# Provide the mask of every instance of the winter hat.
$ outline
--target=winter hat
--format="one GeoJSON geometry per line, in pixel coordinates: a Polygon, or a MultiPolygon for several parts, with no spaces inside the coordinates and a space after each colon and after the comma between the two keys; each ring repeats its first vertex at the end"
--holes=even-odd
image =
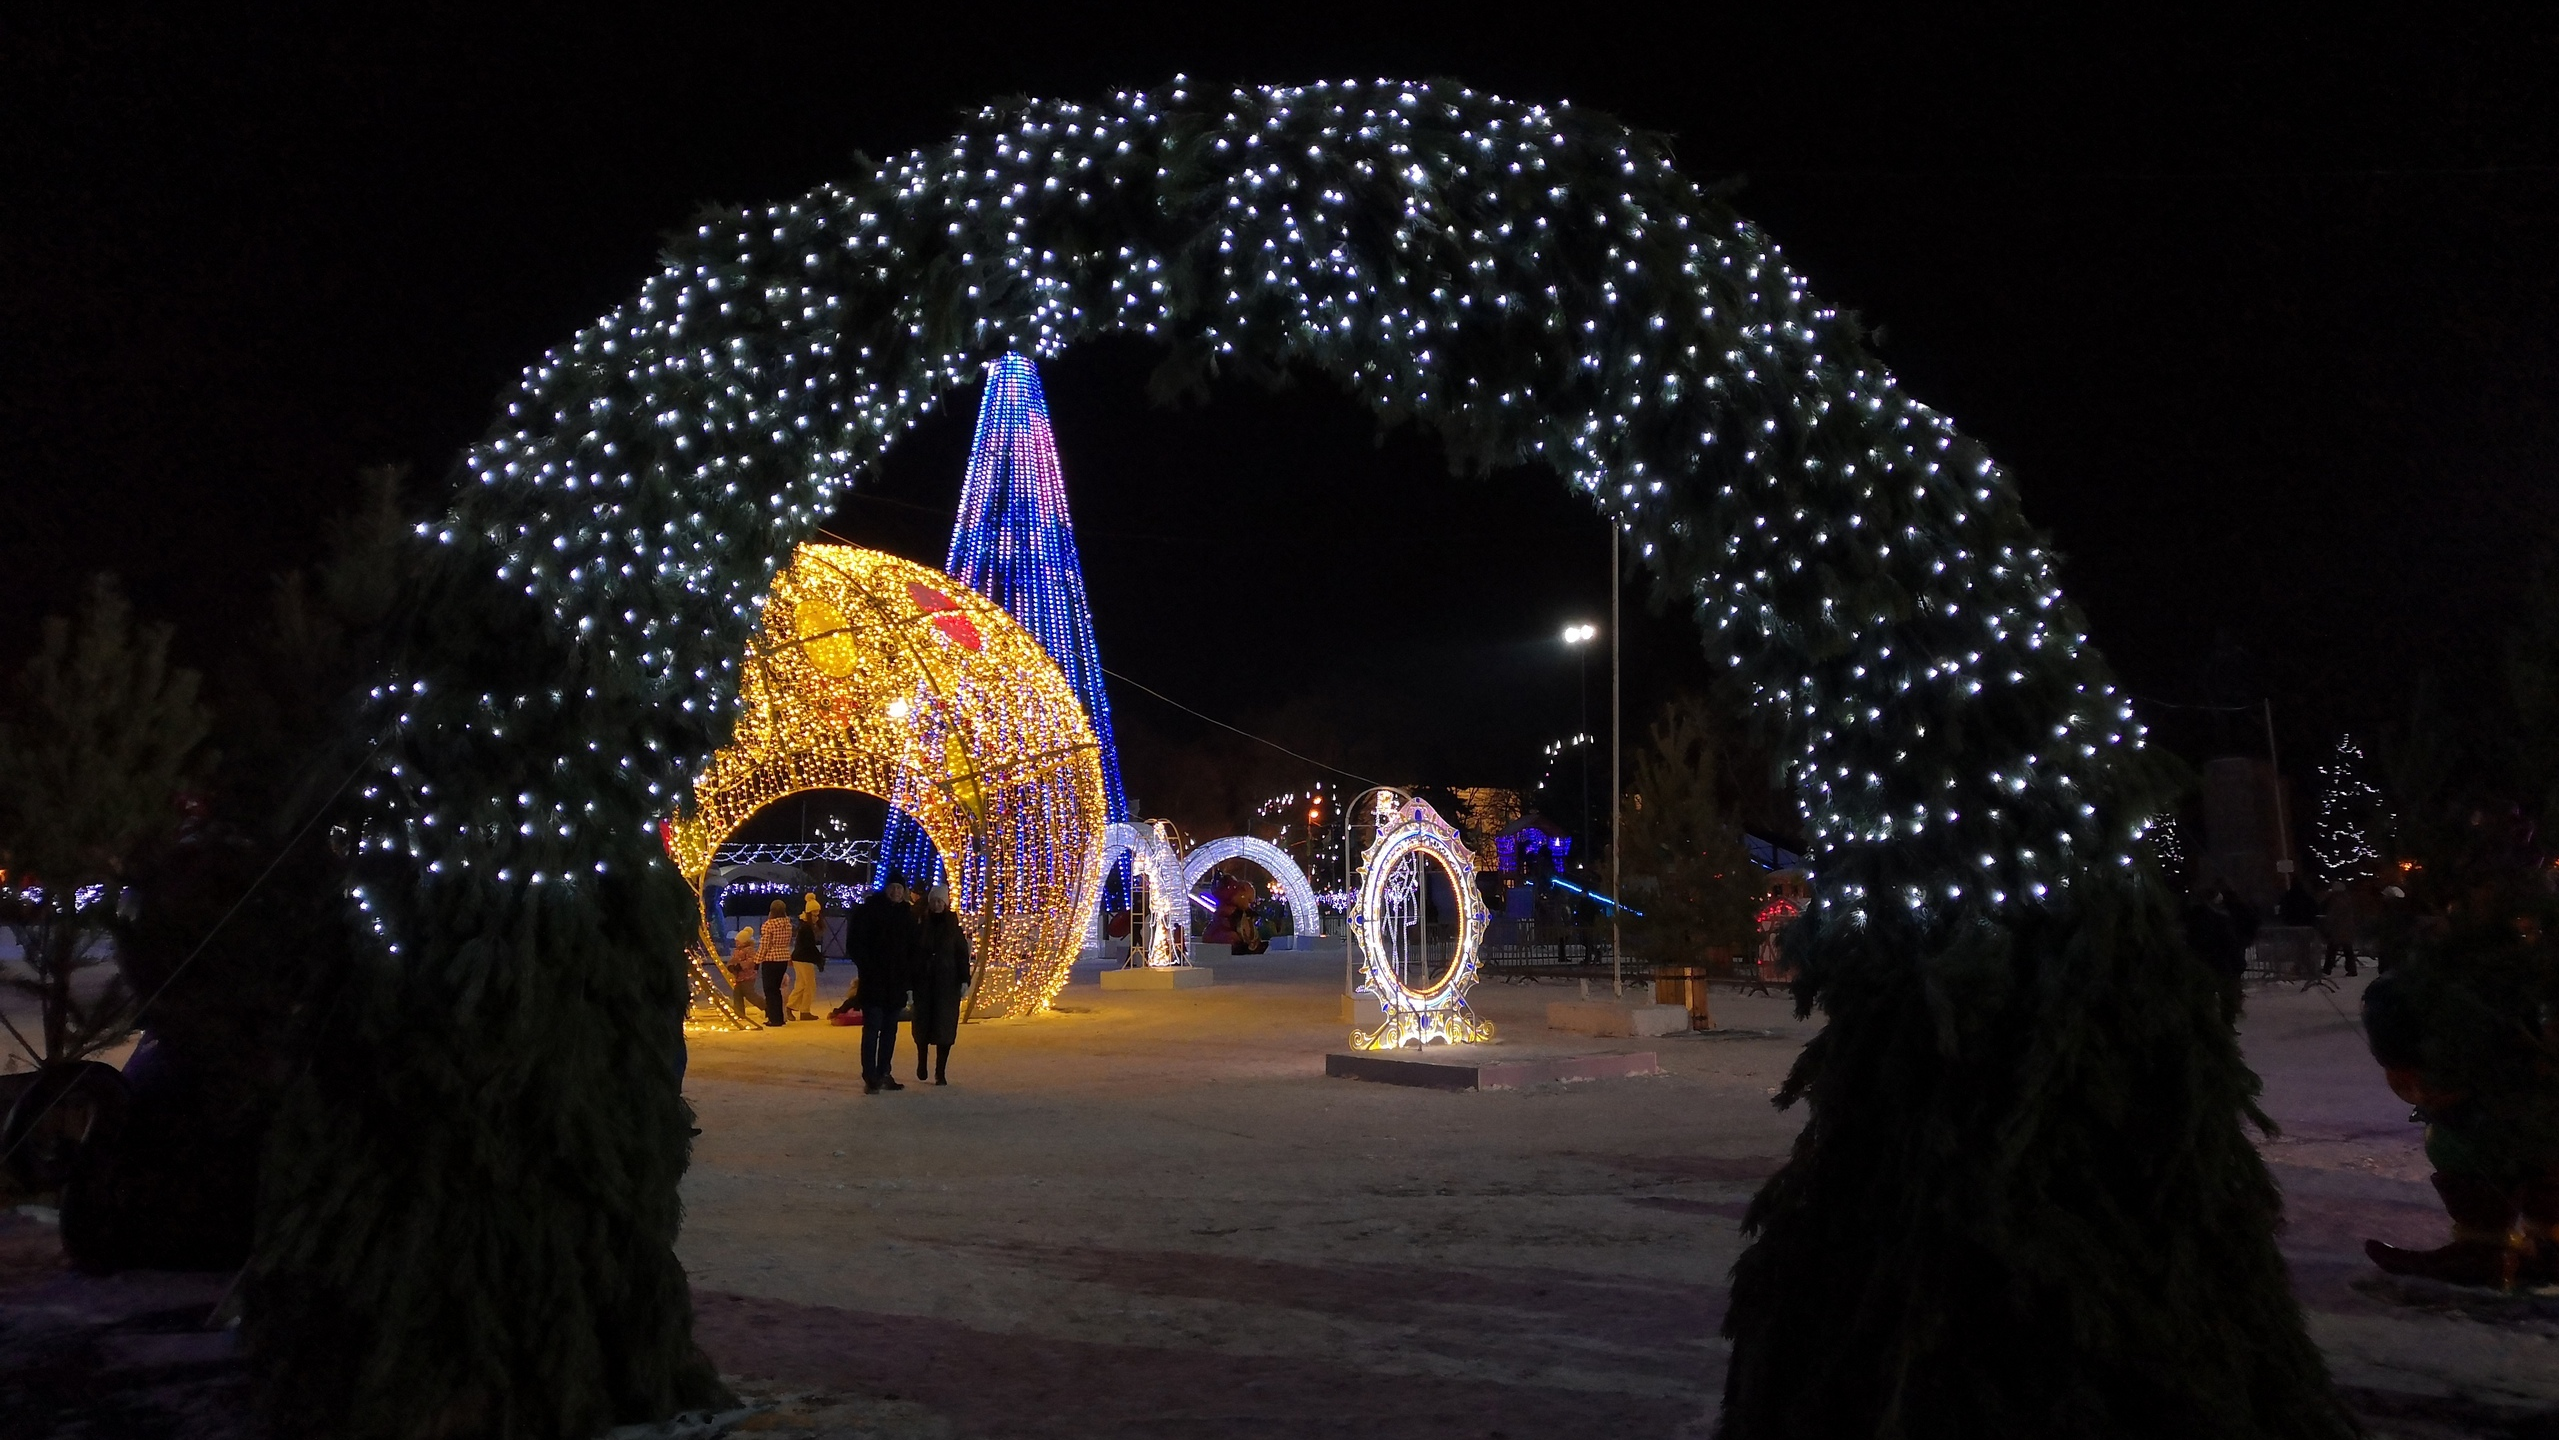
{"type": "Polygon", "coordinates": [[[949,892],[947,886],[935,885],[927,893],[927,909],[933,911],[940,911],[949,908],[949,892]]]}

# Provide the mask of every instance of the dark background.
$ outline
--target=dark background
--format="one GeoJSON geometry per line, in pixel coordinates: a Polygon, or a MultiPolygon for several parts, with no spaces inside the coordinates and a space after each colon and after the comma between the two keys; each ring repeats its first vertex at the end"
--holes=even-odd
{"type": "MultiPolygon", "coordinates": [[[[1262,83],[1350,75],[1448,76],[1523,99],[1568,99],[1671,134],[1693,174],[1744,181],[1735,203],[1778,239],[1828,302],[1862,313],[1906,386],[1992,445],[2067,559],[2064,580],[2132,690],[2158,702],[2269,697],[2294,770],[2343,728],[2388,728],[2428,671],[2451,697],[2489,704],[2508,637],[2550,625],[2554,536],[2554,31],[2549,6],[2216,12],[2208,18],[1944,20],[1907,13],[1819,28],[1705,6],[1666,30],[1663,6],[1547,8],[1534,28],[1477,7],[1441,24],[1306,12],[1119,9],[1100,27],[1059,6],[1032,21],[947,5],[900,15],[830,6],[824,19],[526,15],[495,19],[369,8],[360,28],[283,28],[227,17],[151,18],[87,8],[0,20],[0,495],[0,663],[13,664],[84,573],[110,568],[206,667],[260,618],[274,573],[309,561],[360,465],[410,463],[422,506],[524,364],[636,289],[659,243],[707,201],[766,201],[951,131],[956,111],[1005,93],[1087,96],[1172,75],[1262,83]]],[[[1543,744],[1576,728],[1575,659],[1555,638],[1567,620],[1607,618],[1605,531],[1543,474],[1453,480],[1430,444],[1375,427],[1330,390],[1223,391],[1203,410],[1150,409],[1143,346],[1111,342],[1046,368],[1106,664],[1192,705],[1378,779],[1528,785],[1543,744]]],[[[832,528],[940,564],[974,401],[918,433],[832,528]]],[[[1241,775],[1246,746],[1124,686],[1114,691],[1133,788],[1150,809],[1224,785],[1284,787],[1297,762],[1241,775]]],[[[1704,672],[1692,634],[1629,610],[1629,725],[1704,672]]],[[[2191,753],[2213,742],[2197,713],[2152,707],[2166,739],[2191,753]]]]}

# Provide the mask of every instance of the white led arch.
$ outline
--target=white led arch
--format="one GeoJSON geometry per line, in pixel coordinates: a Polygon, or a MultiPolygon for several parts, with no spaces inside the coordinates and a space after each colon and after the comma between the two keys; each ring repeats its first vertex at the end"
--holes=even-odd
{"type": "Polygon", "coordinates": [[[1259,866],[1278,882],[1291,912],[1295,934],[1321,935],[1321,916],[1311,883],[1287,852],[1271,842],[1250,836],[1230,836],[1208,841],[1192,850],[1182,861],[1183,889],[1188,895],[1212,867],[1231,859],[1244,859],[1259,866]]]}
{"type": "Polygon", "coordinates": [[[1382,1005],[1383,1019],[1376,1029],[1353,1032],[1352,1043],[1360,1049],[1391,1049],[1409,1045],[1480,1042],[1493,1038],[1493,1028],[1474,1014],[1464,999],[1476,976],[1481,942],[1490,918],[1474,885],[1477,863],[1459,835],[1428,803],[1415,797],[1402,806],[1395,824],[1381,832],[1363,855],[1361,876],[1349,922],[1360,949],[1367,983],[1382,1005]],[[1413,855],[1438,864],[1448,875],[1459,914],[1458,944],[1445,973],[1426,989],[1409,986],[1399,972],[1389,927],[1402,922],[1390,914],[1389,892],[1404,860],[1413,855]]]}
{"type": "MultiPolygon", "coordinates": [[[[1131,855],[1136,870],[1147,878],[1152,895],[1151,919],[1146,936],[1132,935],[1133,951],[1148,968],[1162,968],[1182,963],[1172,938],[1174,924],[1188,922],[1188,892],[1183,867],[1170,843],[1152,824],[1114,822],[1105,827],[1100,864],[1105,874],[1123,853],[1131,855]]],[[[1097,950],[1101,942],[1101,918],[1098,906],[1092,913],[1087,935],[1097,950]]]]}

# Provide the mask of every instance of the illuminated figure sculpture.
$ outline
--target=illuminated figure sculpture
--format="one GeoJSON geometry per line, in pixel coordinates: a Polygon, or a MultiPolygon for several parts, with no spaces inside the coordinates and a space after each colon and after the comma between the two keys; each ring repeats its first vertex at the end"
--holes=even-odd
{"type": "Polygon", "coordinates": [[[1464,1003],[1478,968],[1480,945],[1490,918],[1475,886],[1476,861],[1460,835],[1424,800],[1382,790],[1377,797],[1380,823],[1377,836],[1365,853],[1349,922],[1362,956],[1366,985],[1380,1002],[1384,1017],[1376,1029],[1354,1032],[1351,1042],[1360,1049],[1388,1049],[1439,1042],[1462,1043],[1490,1040],[1495,1032],[1464,1003]],[[1419,987],[1406,976],[1408,926],[1421,917],[1428,884],[1424,863],[1436,863],[1445,871],[1458,913],[1458,934],[1446,971],[1419,987]]]}
{"type": "MultiPolygon", "coordinates": [[[[1027,357],[1009,352],[988,365],[986,385],[945,571],[1000,606],[1037,640],[1059,667],[1085,710],[1098,744],[1108,822],[1131,819],[1118,762],[1110,711],[1060,466],[1037,369],[1027,357]]],[[[912,820],[892,812],[884,837],[887,872],[911,880],[939,879],[942,860],[912,820]]]]}
{"type": "Polygon", "coordinates": [[[730,741],[713,755],[663,839],[681,874],[699,887],[719,847],[746,817],[785,795],[813,789],[844,789],[881,796],[916,825],[938,853],[959,858],[955,905],[969,926],[978,962],[969,1011],[985,1017],[1042,1010],[1064,983],[1100,880],[1104,793],[1097,743],[1078,699],[1040,645],[993,603],[923,566],[872,550],[805,543],[777,576],[742,665],[738,714],[730,741]]]}

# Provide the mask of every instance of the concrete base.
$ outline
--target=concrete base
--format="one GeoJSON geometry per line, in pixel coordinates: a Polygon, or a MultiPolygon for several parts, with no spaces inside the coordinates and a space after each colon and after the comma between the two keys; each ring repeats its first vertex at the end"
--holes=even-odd
{"type": "Polygon", "coordinates": [[[1547,1008],[1547,1024],[1550,1029],[1595,1036],[1659,1036],[1684,1033],[1691,1028],[1691,1018],[1686,1007],[1626,1000],[1600,1000],[1552,1001],[1547,1008]]]}
{"type": "Polygon", "coordinates": [[[1214,963],[1232,958],[1232,946],[1194,940],[1189,947],[1189,957],[1194,966],[1214,963]]]}
{"type": "Polygon", "coordinates": [[[1100,985],[1107,990],[1173,990],[1210,987],[1216,984],[1214,970],[1196,965],[1183,967],[1106,969],[1099,973],[1100,985]]]}
{"type": "Polygon", "coordinates": [[[1383,1023],[1383,1006],[1378,998],[1371,994],[1340,996],[1340,1017],[1343,1022],[1363,1031],[1373,1031],[1383,1023]]]}
{"type": "Polygon", "coordinates": [[[1486,1061],[1462,1057],[1442,1060],[1408,1059],[1396,1054],[1378,1053],[1329,1053],[1326,1057],[1327,1076],[1442,1090],[1485,1090],[1521,1088],[1542,1083],[1589,1080],[1660,1073],[1655,1052],[1637,1052],[1554,1058],[1486,1061]]]}

